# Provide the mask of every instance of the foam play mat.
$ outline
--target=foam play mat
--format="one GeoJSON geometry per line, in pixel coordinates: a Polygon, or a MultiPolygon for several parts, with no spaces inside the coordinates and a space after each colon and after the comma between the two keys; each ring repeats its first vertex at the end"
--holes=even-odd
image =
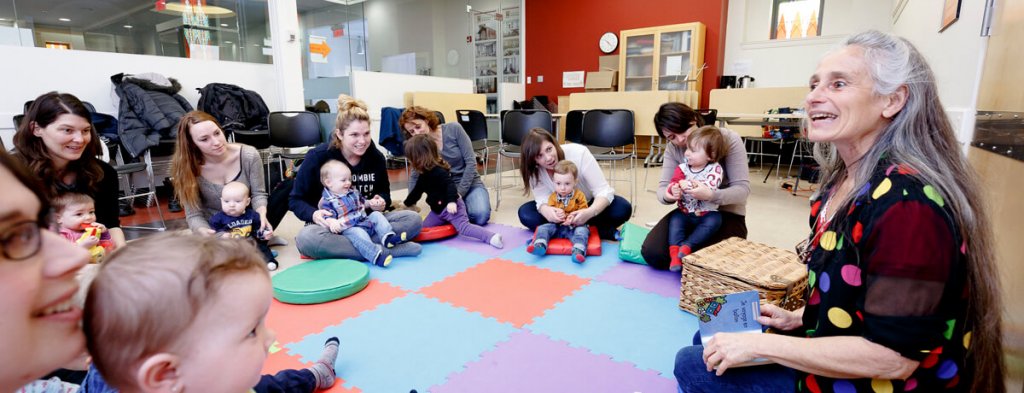
{"type": "Polygon", "coordinates": [[[365,289],[341,300],[311,305],[287,304],[274,300],[267,318],[267,325],[277,332],[278,350],[270,355],[263,372],[305,367],[316,361],[327,337],[339,336],[342,350],[335,365],[338,379],[331,392],[483,392],[676,392],[672,371],[676,350],[690,343],[697,328],[697,318],[677,309],[680,275],[619,260],[617,242],[602,242],[603,255],[591,255],[580,265],[561,255],[536,256],[526,252],[526,243],[534,234],[522,228],[492,224],[485,227],[503,235],[506,247],[500,250],[473,240],[456,237],[424,244],[419,257],[395,258],[388,269],[366,265],[374,276],[365,289]]]}
{"type": "Polygon", "coordinates": [[[284,303],[301,304],[312,304],[328,302],[350,296],[364,289],[369,284],[369,270],[367,264],[347,259],[324,259],[305,262],[285,270],[273,276],[272,281],[275,299],[284,303]]]}

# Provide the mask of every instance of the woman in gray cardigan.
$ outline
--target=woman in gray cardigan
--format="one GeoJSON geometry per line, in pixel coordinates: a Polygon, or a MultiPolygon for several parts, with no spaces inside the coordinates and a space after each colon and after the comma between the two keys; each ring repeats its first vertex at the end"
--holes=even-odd
{"type": "Polygon", "coordinates": [[[193,111],[186,114],[179,122],[177,140],[171,168],[174,190],[185,209],[186,219],[190,229],[197,234],[208,235],[214,233],[209,224],[209,218],[221,211],[221,192],[225,184],[236,181],[246,184],[250,188],[251,207],[260,215],[261,229],[272,231],[274,226],[267,219],[268,196],[261,158],[258,151],[250,146],[237,143],[228,143],[220,126],[212,116],[202,111],[193,111]]]}
{"type": "MultiPolygon", "coordinates": [[[[750,190],[749,185],[749,172],[744,144],[738,134],[723,127],[722,131],[728,145],[728,153],[721,163],[724,170],[724,178],[718,190],[712,190],[702,184],[684,192],[700,200],[706,200],[718,204],[722,219],[722,223],[717,233],[709,240],[708,245],[713,244],[732,236],[746,238],[745,209],[750,190]]],[[[674,204],[677,200],[666,192],[675,169],[683,160],[689,134],[704,124],[703,118],[693,109],[681,103],[671,102],[661,105],[654,119],[656,129],[660,136],[668,140],[664,157],[662,173],[657,194],[659,201],[664,204],[674,204]]],[[[652,267],[663,270],[668,268],[670,261],[668,238],[669,213],[656,224],[643,243],[641,253],[646,263],[652,267]]]]}
{"type": "MultiPolygon", "coordinates": [[[[425,134],[431,135],[438,145],[441,155],[451,168],[450,173],[459,194],[465,202],[470,222],[477,225],[484,225],[489,221],[491,210],[489,194],[477,171],[476,156],[469,136],[459,123],[449,123],[441,124],[433,111],[414,105],[403,112],[399,120],[405,139],[409,139],[414,135],[425,134]]],[[[412,170],[409,181],[409,190],[415,187],[419,174],[412,170]]]]}

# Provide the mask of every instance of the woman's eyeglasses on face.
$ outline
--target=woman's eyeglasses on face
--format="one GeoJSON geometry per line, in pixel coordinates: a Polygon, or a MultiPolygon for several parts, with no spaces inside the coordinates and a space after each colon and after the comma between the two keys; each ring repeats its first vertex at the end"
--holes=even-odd
{"type": "Polygon", "coordinates": [[[43,230],[39,222],[31,220],[18,223],[6,229],[0,236],[0,248],[4,257],[9,260],[16,261],[24,260],[36,255],[41,248],[42,235],[41,231],[43,230]]]}

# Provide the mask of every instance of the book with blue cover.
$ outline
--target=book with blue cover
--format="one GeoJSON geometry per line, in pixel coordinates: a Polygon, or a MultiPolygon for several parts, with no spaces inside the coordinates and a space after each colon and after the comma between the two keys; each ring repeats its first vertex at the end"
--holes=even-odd
{"type": "MultiPolygon", "coordinates": [[[[709,340],[717,333],[762,333],[762,325],[756,320],[760,315],[760,306],[759,295],[756,290],[717,296],[699,298],[696,302],[699,330],[701,337],[702,345],[706,345],[709,340]]],[[[767,359],[759,358],[750,362],[735,366],[736,367],[770,363],[767,359]]]]}

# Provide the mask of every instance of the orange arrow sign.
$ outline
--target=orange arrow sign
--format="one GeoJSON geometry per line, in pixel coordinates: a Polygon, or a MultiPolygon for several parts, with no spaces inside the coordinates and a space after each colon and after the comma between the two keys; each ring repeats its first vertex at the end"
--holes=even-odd
{"type": "Polygon", "coordinates": [[[317,53],[326,58],[326,57],[331,51],[330,47],[325,43],[310,43],[310,53],[317,53]]]}

